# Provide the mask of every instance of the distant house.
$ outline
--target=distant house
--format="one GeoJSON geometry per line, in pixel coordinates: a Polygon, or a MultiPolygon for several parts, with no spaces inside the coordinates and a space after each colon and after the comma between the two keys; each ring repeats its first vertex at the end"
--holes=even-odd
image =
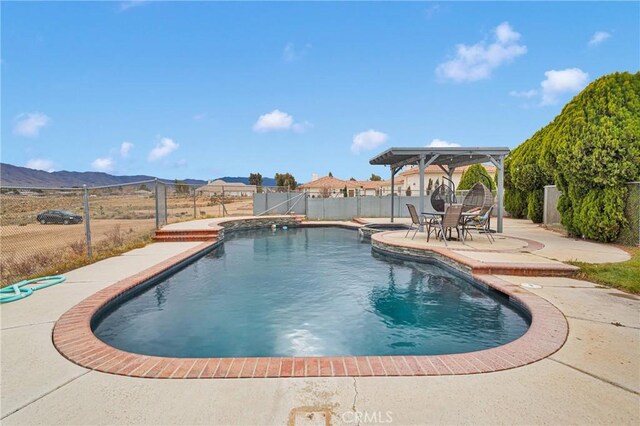
{"type": "Polygon", "coordinates": [[[298,188],[314,197],[327,198],[344,197],[344,192],[346,187],[348,197],[361,196],[370,196],[383,195],[383,188],[388,181],[360,181],[339,179],[331,176],[325,176],[301,185],[298,188]]]}
{"type": "MultiPolygon", "coordinates": [[[[407,188],[411,188],[411,195],[419,195],[419,171],[418,167],[411,167],[397,174],[394,180],[396,194],[405,196],[407,188]]],[[[434,187],[436,182],[442,183],[447,174],[438,166],[428,166],[425,171],[425,190],[428,190],[429,179],[431,179],[434,187]]],[[[456,168],[452,176],[452,181],[457,189],[460,182],[462,175],[470,166],[462,166],[456,168]]],[[[492,178],[497,170],[494,165],[481,164],[492,178]]],[[[390,194],[391,187],[389,179],[384,186],[384,192],[390,194]]]]}
{"type": "MultiPolygon", "coordinates": [[[[376,196],[385,195],[385,191],[384,189],[387,185],[390,186],[390,181],[381,180],[379,181],[355,181],[359,188],[359,194],[362,196],[376,196]]],[[[389,191],[386,193],[391,193],[389,191]]]]}
{"type": "MultiPolygon", "coordinates": [[[[404,183],[405,180],[403,176],[397,175],[394,179],[394,189],[396,195],[406,195],[402,192],[404,183]]],[[[380,188],[383,195],[391,195],[391,180],[384,180],[384,185],[380,188]]]]}
{"type": "Polygon", "coordinates": [[[347,188],[347,196],[352,197],[356,195],[359,188],[355,181],[343,180],[335,178],[331,176],[326,176],[301,185],[298,187],[305,192],[309,193],[310,196],[322,198],[327,198],[344,197],[344,189],[347,188]]]}
{"type": "Polygon", "coordinates": [[[219,195],[234,196],[253,196],[257,191],[255,185],[247,185],[241,182],[228,182],[218,179],[216,180],[210,180],[207,184],[196,189],[196,193],[201,196],[210,196],[219,195]]]}

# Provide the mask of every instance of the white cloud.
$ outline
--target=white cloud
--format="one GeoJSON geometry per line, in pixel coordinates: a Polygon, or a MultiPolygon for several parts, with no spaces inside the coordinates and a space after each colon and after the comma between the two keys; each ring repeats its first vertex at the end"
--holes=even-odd
{"type": "Polygon", "coordinates": [[[354,135],[351,147],[351,151],[355,154],[359,154],[363,151],[371,150],[387,142],[388,138],[388,134],[371,129],[370,130],[363,132],[354,135]]]}
{"type": "Polygon", "coordinates": [[[113,159],[109,157],[104,157],[106,158],[98,158],[94,160],[91,164],[92,169],[96,171],[105,172],[113,171],[114,163],[113,159]]]}
{"type": "Polygon", "coordinates": [[[148,161],[152,162],[158,160],[167,156],[178,148],[179,144],[175,143],[172,139],[166,138],[161,138],[159,142],[156,145],[150,152],[148,156],[148,161]]]}
{"type": "Polygon", "coordinates": [[[435,138],[426,146],[429,147],[460,147],[460,144],[447,141],[435,138]]]}
{"type": "Polygon", "coordinates": [[[313,128],[313,124],[307,121],[305,121],[301,123],[294,123],[291,127],[292,130],[297,133],[303,133],[312,128],[313,128]]]}
{"type": "Polygon", "coordinates": [[[253,126],[253,130],[257,132],[284,131],[291,130],[297,133],[302,133],[313,127],[313,124],[307,121],[299,123],[294,121],[294,118],[288,113],[276,109],[268,113],[261,115],[253,126]]]}
{"type": "Polygon", "coordinates": [[[25,113],[18,115],[15,119],[16,124],[13,129],[13,132],[18,135],[26,137],[37,137],[41,129],[49,124],[51,120],[47,115],[37,112],[32,113],[25,113]]]}
{"type": "Polygon", "coordinates": [[[294,122],[293,117],[290,115],[277,109],[276,109],[271,112],[260,116],[253,127],[254,131],[259,132],[265,132],[277,130],[286,130],[290,129],[294,122]]]}
{"type": "Polygon", "coordinates": [[[205,113],[201,113],[193,116],[192,119],[195,121],[201,121],[207,118],[207,114],[205,113]]]}
{"type": "Polygon", "coordinates": [[[592,36],[589,42],[588,43],[589,47],[594,47],[600,44],[606,40],[611,37],[611,34],[607,32],[601,31],[596,31],[592,36]]]}
{"type": "Polygon", "coordinates": [[[534,89],[530,89],[532,90],[524,91],[512,91],[508,94],[514,97],[530,99],[537,95],[539,93],[534,89]]]}
{"type": "Polygon", "coordinates": [[[53,161],[46,159],[29,159],[25,165],[26,169],[27,168],[39,170],[50,172],[54,171],[54,165],[53,161]]]}
{"type": "Polygon", "coordinates": [[[460,44],[456,46],[456,56],[452,59],[439,65],[436,69],[436,73],[439,77],[459,82],[470,82],[490,78],[492,71],[502,65],[511,61],[527,52],[527,46],[518,43],[521,35],[513,30],[508,22],[503,22],[494,29],[494,41],[488,45],[486,41],[481,41],[473,45],[460,44]]]}
{"type": "Polygon", "coordinates": [[[300,59],[306,55],[309,51],[311,49],[312,45],[308,43],[304,45],[304,47],[300,49],[296,49],[294,43],[288,42],[283,50],[282,57],[283,61],[288,63],[293,62],[300,59]]]}
{"type": "Polygon", "coordinates": [[[118,10],[121,12],[123,12],[136,7],[142,6],[150,2],[148,1],[150,0],[130,0],[128,1],[124,1],[120,2],[118,10]]]}
{"type": "Polygon", "coordinates": [[[562,70],[550,70],[545,72],[546,79],[541,82],[542,92],[541,106],[555,104],[559,95],[566,93],[576,93],[583,89],[588,82],[589,77],[587,73],[578,68],[571,68],[562,70]]]}
{"type": "Polygon", "coordinates": [[[131,142],[123,141],[120,147],[119,153],[120,151],[120,156],[124,158],[128,157],[130,152],[134,145],[135,144],[129,143],[131,142]]]}

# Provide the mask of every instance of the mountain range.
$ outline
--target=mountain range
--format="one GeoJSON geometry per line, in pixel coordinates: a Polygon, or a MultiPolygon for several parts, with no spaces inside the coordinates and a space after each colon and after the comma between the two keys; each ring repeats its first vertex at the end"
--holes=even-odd
{"type": "MultiPolygon", "coordinates": [[[[41,187],[45,188],[50,187],[76,187],[84,185],[90,186],[120,185],[155,179],[155,176],[141,175],[117,176],[102,172],[88,172],[58,171],[50,172],[22,167],[0,162],[0,185],[5,186],[28,187],[41,187]]],[[[249,183],[249,177],[220,177],[220,179],[230,183],[235,182],[249,183]]],[[[183,183],[194,185],[203,185],[207,183],[206,181],[197,179],[183,179],[183,183]]],[[[263,178],[263,185],[268,186],[275,186],[275,180],[271,178],[263,178]]],[[[172,179],[159,178],[159,180],[169,183],[176,180],[172,179]]]]}

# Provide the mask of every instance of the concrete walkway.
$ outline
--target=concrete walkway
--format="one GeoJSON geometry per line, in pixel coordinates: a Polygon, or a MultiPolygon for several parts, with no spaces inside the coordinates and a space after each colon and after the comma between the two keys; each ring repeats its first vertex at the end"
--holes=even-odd
{"type": "MultiPolygon", "coordinates": [[[[321,424],[330,415],[332,424],[375,424],[387,419],[398,425],[435,423],[516,424],[640,424],[640,298],[585,282],[566,278],[501,277],[514,285],[533,284],[541,287],[530,290],[557,306],[567,317],[570,329],[566,345],[551,357],[527,366],[495,373],[461,376],[425,377],[185,380],[137,379],[100,373],[76,366],[61,356],[51,342],[51,330],[56,319],[76,303],[98,290],[193,247],[199,243],[158,243],[66,273],[67,282],[39,292],[24,300],[1,306],[0,414],[3,424],[292,424],[298,425],[321,424]]],[[[623,256],[611,247],[596,245],[595,250],[609,259],[623,256]]],[[[525,235],[538,232],[526,225],[516,230],[507,224],[507,232],[525,235]]],[[[584,259],[593,255],[581,245],[573,253],[583,252],[584,259]]]]}
{"type": "MultiPolygon", "coordinates": [[[[524,242],[516,239],[532,240],[542,244],[542,248],[528,249],[524,250],[530,252],[542,262],[546,260],[553,262],[581,261],[589,263],[612,263],[625,261],[630,259],[630,255],[620,248],[607,244],[603,244],[572,238],[565,237],[558,233],[546,229],[528,220],[521,220],[504,218],[504,234],[494,234],[496,238],[496,244],[489,244],[485,237],[474,232],[473,239],[466,241],[464,245],[455,241],[449,242],[449,248],[453,249],[497,250],[501,251],[513,249],[515,251],[525,246],[524,242]]],[[[361,218],[370,223],[389,223],[389,219],[371,218],[361,218]]],[[[413,241],[427,245],[424,233],[418,233],[413,241]]],[[[427,244],[444,247],[444,243],[433,239],[427,244]]],[[[410,219],[402,218],[395,218],[396,223],[410,223],[410,219]]]]}

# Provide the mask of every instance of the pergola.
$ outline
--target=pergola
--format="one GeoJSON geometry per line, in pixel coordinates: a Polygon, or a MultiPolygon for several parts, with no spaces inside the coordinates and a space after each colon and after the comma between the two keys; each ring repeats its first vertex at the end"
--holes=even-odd
{"type": "Polygon", "coordinates": [[[372,158],[369,163],[373,165],[388,165],[391,169],[391,222],[394,218],[394,200],[395,196],[394,179],[398,171],[403,167],[409,165],[419,165],[420,212],[425,211],[425,169],[432,164],[440,167],[450,180],[456,167],[492,162],[498,170],[497,193],[498,202],[497,209],[497,232],[503,232],[504,196],[504,159],[511,150],[505,147],[499,148],[475,147],[471,148],[465,147],[402,147],[400,148],[391,148],[372,158]]]}

